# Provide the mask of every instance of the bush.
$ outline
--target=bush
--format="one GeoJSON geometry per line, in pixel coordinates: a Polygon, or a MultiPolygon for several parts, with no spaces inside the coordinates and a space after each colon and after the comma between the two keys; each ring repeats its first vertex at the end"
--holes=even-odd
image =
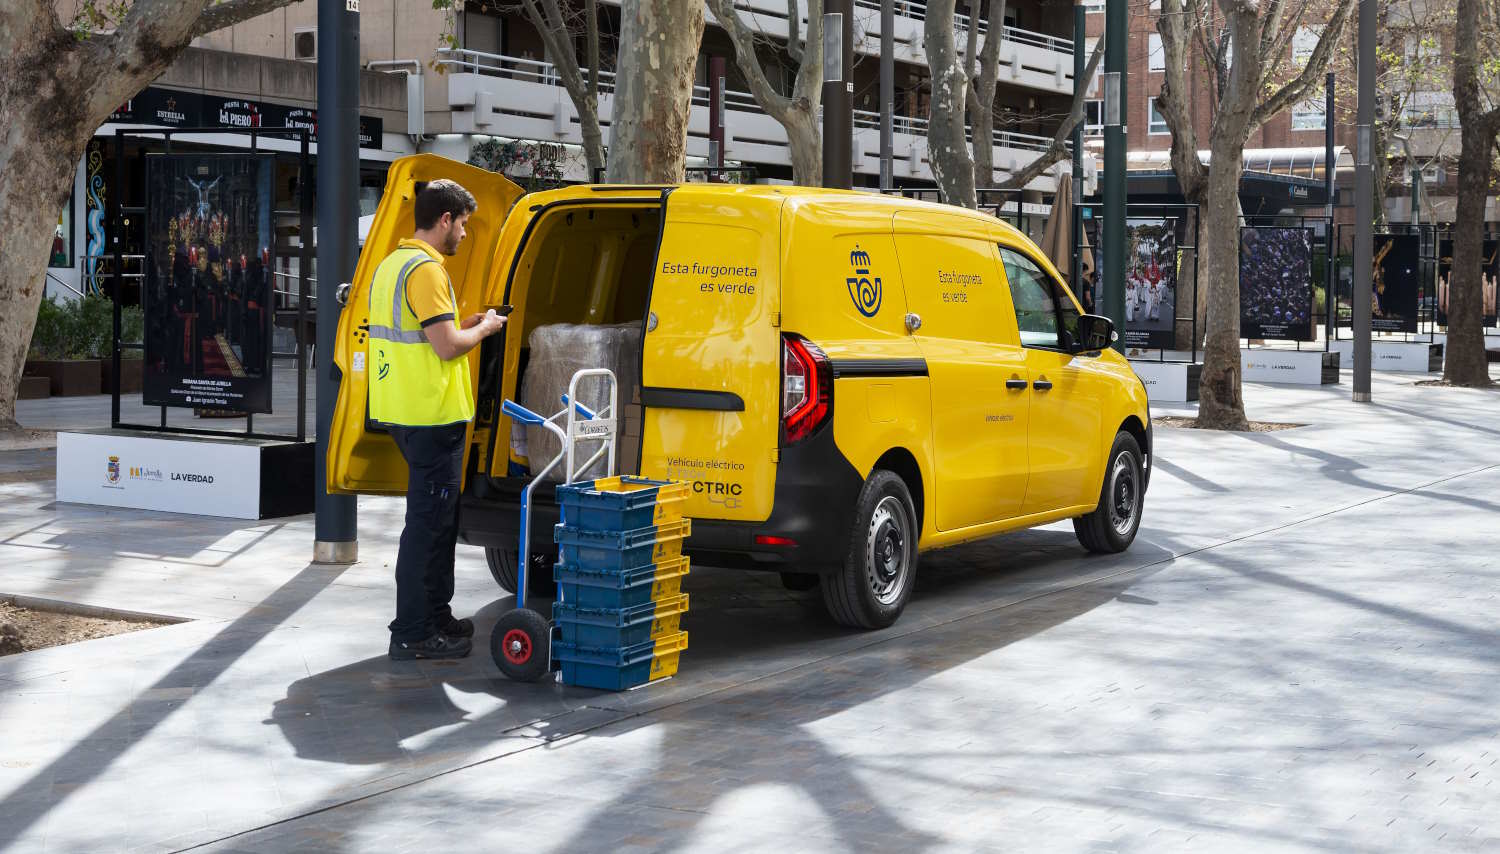
{"type": "MultiPolygon", "coordinates": [[[[52,296],[46,296],[39,307],[37,320],[28,357],[40,360],[91,359],[110,358],[113,335],[113,303],[108,297],[92,294],[75,301],[59,300],[52,296]]],[[[137,307],[122,308],[122,342],[139,343],[143,340],[144,318],[142,310],[137,307]]],[[[124,358],[140,358],[139,350],[124,350],[124,358]]]]}

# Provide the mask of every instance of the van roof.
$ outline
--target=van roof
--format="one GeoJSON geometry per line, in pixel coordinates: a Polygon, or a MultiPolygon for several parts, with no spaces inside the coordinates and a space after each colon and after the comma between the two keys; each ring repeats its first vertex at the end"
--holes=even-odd
{"type": "Polygon", "coordinates": [[[685,183],[676,185],[632,185],[582,184],[529,194],[523,202],[530,205],[546,205],[562,201],[577,201],[592,197],[633,196],[647,198],[665,191],[698,193],[731,196],[747,199],[786,199],[799,208],[810,207],[822,202],[842,202],[855,198],[893,211],[924,211],[969,217],[989,227],[999,227],[1011,238],[1024,238],[1024,234],[1010,224],[994,216],[959,206],[916,200],[878,192],[784,185],[685,183]]]}

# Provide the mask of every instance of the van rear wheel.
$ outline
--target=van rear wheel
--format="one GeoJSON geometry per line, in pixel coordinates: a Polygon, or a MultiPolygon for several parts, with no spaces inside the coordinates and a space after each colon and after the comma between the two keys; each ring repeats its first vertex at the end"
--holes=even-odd
{"type": "MultiPolygon", "coordinates": [[[[515,593],[518,588],[516,566],[518,545],[506,548],[485,548],[486,563],[496,583],[506,592],[515,593]]],[[[553,575],[553,565],[556,561],[545,553],[533,551],[531,555],[531,562],[527,569],[527,597],[540,597],[550,599],[555,596],[556,587],[553,575]]]]}
{"type": "Polygon", "coordinates": [[[920,528],[909,490],[903,480],[892,472],[877,469],[866,481],[859,496],[848,555],[837,573],[821,576],[821,591],[827,611],[837,623],[854,628],[877,629],[889,626],[897,620],[910,597],[917,565],[917,546],[920,528]]]}
{"type": "Polygon", "coordinates": [[[1089,552],[1108,554],[1123,552],[1133,543],[1141,521],[1144,497],[1144,484],[1141,449],[1135,438],[1127,431],[1120,431],[1116,436],[1106,463],[1104,479],[1097,508],[1092,512],[1073,520],[1076,537],[1089,552]]]}

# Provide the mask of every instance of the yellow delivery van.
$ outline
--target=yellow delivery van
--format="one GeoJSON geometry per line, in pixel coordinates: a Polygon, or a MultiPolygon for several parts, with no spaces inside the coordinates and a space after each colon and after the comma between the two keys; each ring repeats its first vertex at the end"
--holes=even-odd
{"type": "MultiPolygon", "coordinates": [[[[393,443],[366,416],[368,292],[375,266],[413,227],[413,183],[443,177],[459,181],[479,199],[464,244],[447,265],[463,314],[514,305],[507,328],[470,354],[478,407],[466,457],[461,540],[484,547],[497,582],[514,590],[521,489],[554,452],[500,412],[507,397],[549,415],[575,366],[610,366],[620,376],[622,472],[691,482],[689,553],[698,565],[777,570],[790,588],[819,588],[832,618],[846,625],[876,629],[894,623],[910,597],[921,552],[1069,518],[1088,551],[1117,552],[1129,547],[1139,526],[1150,469],[1152,438],[1146,391],[1125,360],[1108,346],[1115,334],[1107,318],[1084,315],[1049,260],[1019,231],[976,211],[865,193],[775,186],[580,186],[526,195],[503,177],[436,156],[419,155],[394,162],[340,322],[335,359],[343,378],[327,458],[328,489],[341,493],[402,494],[407,469],[393,443]]],[[[555,507],[544,484],[534,507],[530,577],[549,590],[555,507]]]]}

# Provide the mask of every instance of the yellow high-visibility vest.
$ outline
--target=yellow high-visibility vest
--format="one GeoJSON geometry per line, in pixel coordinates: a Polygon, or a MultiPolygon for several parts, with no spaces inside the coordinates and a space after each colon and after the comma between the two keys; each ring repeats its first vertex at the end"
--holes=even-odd
{"type": "MultiPolygon", "coordinates": [[[[405,426],[436,426],[468,421],[474,417],[475,403],[467,354],[452,360],[442,360],[424,336],[419,320],[407,306],[405,290],[410,273],[425,263],[441,263],[420,248],[401,248],[388,255],[377,268],[370,291],[368,356],[369,368],[369,416],[377,422],[405,426]]],[[[454,325],[459,323],[455,312],[454,325]]]]}

